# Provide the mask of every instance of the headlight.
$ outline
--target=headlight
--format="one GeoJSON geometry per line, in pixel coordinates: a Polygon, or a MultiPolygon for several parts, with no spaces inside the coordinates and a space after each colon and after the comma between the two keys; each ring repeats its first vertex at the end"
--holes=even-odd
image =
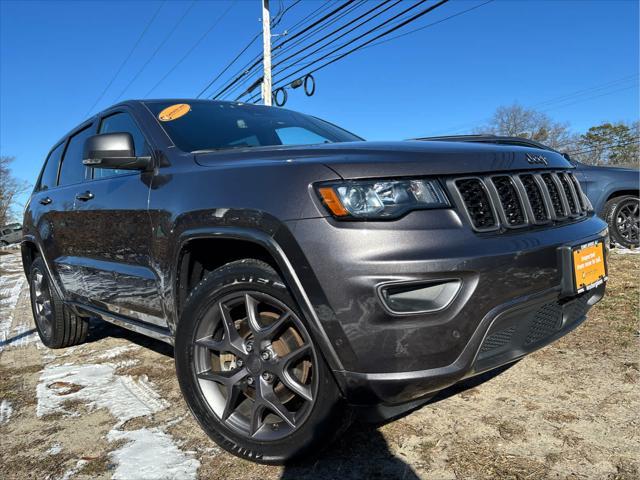
{"type": "Polygon", "coordinates": [[[441,208],[448,207],[450,204],[441,186],[436,180],[414,179],[407,180],[383,180],[349,181],[324,183],[317,186],[318,193],[324,204],[334,217],[346,219],[383,219],[396,218],[411,210],[441,208]]]}

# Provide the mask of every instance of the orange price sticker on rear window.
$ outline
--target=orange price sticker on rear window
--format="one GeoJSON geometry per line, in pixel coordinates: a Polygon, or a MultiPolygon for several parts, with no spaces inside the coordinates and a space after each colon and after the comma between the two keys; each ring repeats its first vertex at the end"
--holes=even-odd
{"type": "Polygon", "coordinates": [[[158,116],[159,120],[165,122],[174,120],[179,118],[187,114],[191,109],[190,105],[186,104],[174,104],[164,109],[160,112],[158,116]]]}

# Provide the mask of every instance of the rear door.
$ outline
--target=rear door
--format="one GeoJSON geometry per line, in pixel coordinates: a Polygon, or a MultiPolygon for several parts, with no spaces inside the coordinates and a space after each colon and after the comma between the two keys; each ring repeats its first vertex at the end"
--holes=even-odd
{"type": "MultiPolygon", "coordinates": [[[[151,267],[150,250],[152,234],[148,211],[149,186],[152,173],[127,170],[92,169],[89,180],[77,189],[76,214],[85,228],[78,242],[86,287],[85,298],[92,306],[138,320],[164,327],[166,323],[160,301],[157,277],[151,267]]],[[[130,111],[125,108],[110,112],[101,118],[98,127],[98,133],[129,132],[134,139],[137,156],[150,155],[151,149],[149,143],[130,111]]]]}
{"type": "Polygon", "coordinates": [[[72,133],[68,139],[54,147],[48,158],[38,183],[36,191],[30,202],[31,216],[44,255],[51,273],[61,287],[63,295],[70,300],[78,299],[82,296],[83,282],[82,273],[73,260],[77,254],[77,239],[82,230],[77,222],[77,217],[74,213],[75,197],[77,188],[87,177],[88,170],[80,162],[80,152],[85,139],[95,132],[95,124],[87,123],[72,133]]]}

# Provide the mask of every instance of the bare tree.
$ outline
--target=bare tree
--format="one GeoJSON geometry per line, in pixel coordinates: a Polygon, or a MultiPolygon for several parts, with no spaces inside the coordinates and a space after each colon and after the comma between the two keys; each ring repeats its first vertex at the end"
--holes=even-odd
{"type": "Polygon", "coordinates": [[[11,172],[10,165],[15,159],[15,157],[4,156],[0,156],[0,226],[7,224],[16,216],[15,208],[17,207],[17,197],[29,188],[29,183],[16,179],[11,172]]]}
{"type": "Polygon", "coordinates": [[[556,149],[563,151],[570,149],[576,144],[577,137],[570,132],[567,124],[555,122],[548,116],[542,112],[526,108],[518,104],[506,106],[500,106],[487,124],[477,129],[476,133],[482,133],[527,138],[544,144],[556,149]]]}

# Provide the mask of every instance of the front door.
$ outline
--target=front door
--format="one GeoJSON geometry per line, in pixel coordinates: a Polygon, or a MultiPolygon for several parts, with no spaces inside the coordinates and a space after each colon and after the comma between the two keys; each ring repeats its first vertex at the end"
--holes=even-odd
{"type": "MultiPolygon", "coordinates": [[[[88,228],[80,240],[81,259],[86,287],[85,298],[91,305],[126,317],[160,326],[166,327],[159,294],[159,280],[151,267],[152,261],[150,257],[151,227],[148,212],[149,185],[152,173],[124,170],[93,169],[89,180],[78,189],[75,210],[80,220],[88,228]]],[[[97,133],[129,132],[133,136],[137,156],[148,155],[150,150],[145,138],[129,111],[121,110],[108,114],[101,119],[97,133]]]]}

